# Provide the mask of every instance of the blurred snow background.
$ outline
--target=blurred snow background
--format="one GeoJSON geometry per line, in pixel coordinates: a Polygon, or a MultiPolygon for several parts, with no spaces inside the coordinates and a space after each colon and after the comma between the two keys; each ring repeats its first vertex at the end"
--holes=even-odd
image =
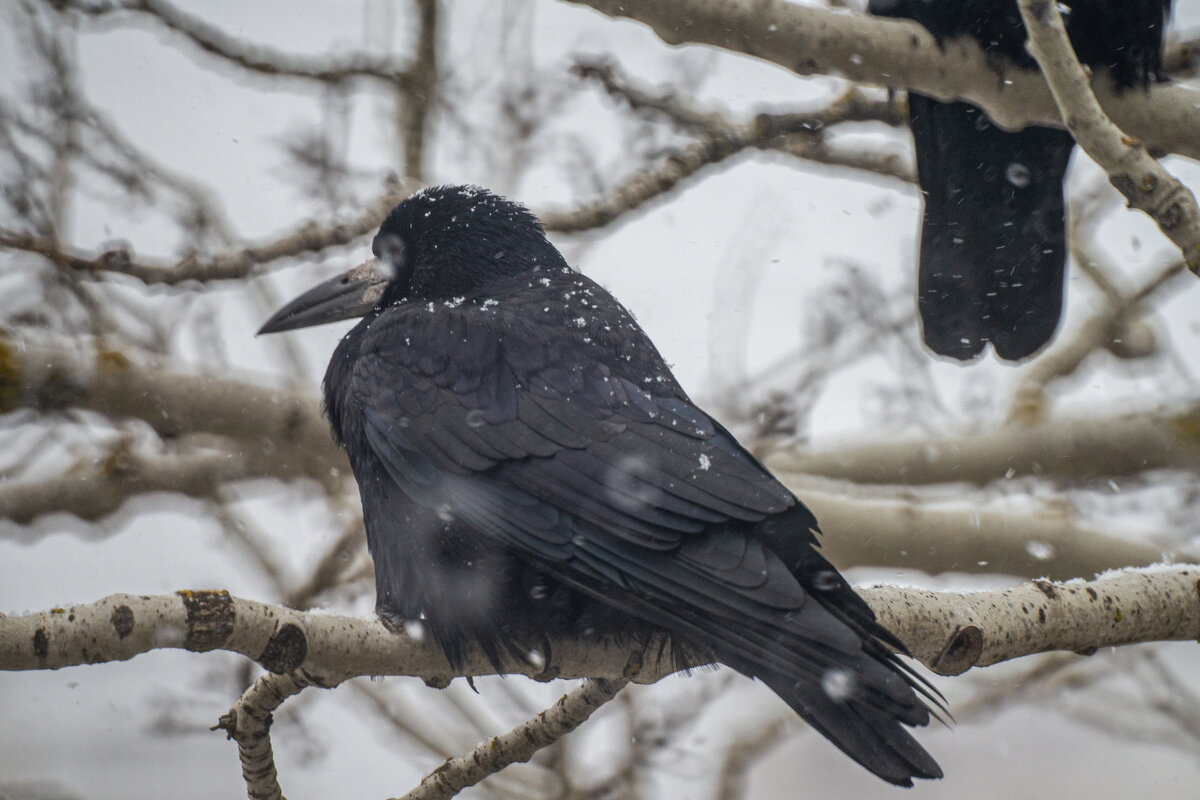
{"type": "MultiPolygon", "coordinates": [[[[912,299],[919,198],[913,185],[750,149],[602,230],[555,238],[571,262],[612,290],[636,315],[696,399],[743,430],[753,429],[753,408],[776,389],[793,396],[797,440],[808,445],[926,433],[954,434],[999,425],[1022,370],[987,358],[966,368],[920,352],[912,299]],[[862,323],[901,320],[892,335],[825,348],[840,327],[862,323]]],[[[46,28],[72,58],[82,94],[152,160],[208,187],[235,241],[261,241],[303,219],[328,220],[375,196],[399,162],[393,98],[380,85],[363,80],[344,91],[246,73],[137,15],[87,18],[51,13],[50,3],[14,2],[0,9],[0,103],[36,115],[28,92],[46,77],[32,50],[33,28],[46,28]],[[319,145],[341,169],[336,191],[326,193],[299,156],[319,145]]],[[[819,108],[844,91],[839,78],[803,78],[748,58],[698,47],[668,48],[643,27],[559,2],[455,0],[441,4],[439,101],[427,141],[429,182],[479,182],[540,210],[569,208],[613,186],[646,159],[680,144],[680,134],[650,115],[637,116],[567,71],[579,56],[604,56],[645,86],[676,87],[696,104],[735,116],[819,108]]],[[[1200,787],[1200,715],[1183,722],[1154,708],[1194,702],[1200,681],[1195,644],[1155,647],[1157,661],[1192,692],[1171,696],[1155,667],[1127,653],[1106,653],[1059,668],[1063,680],[1023,691],[1031,664],[1020,662],[936,682],[961,720],[954,730],[931,728],[919,737],[944,766],[946,780],[918,785],[911,796],[997,798],[1019,795],[1192,798],[1200,787]]],[[[0,677],[0,797],[240,796],[244,791],[234,745],[208,729],[240,693],[243,667],[235,656],[170,652],[143,655],[131,662],[0,677]]],[[[570,770],[598,782],[641,741],[635,781],[606,796],[716,798],[716,774],[732,743],[751,739],[777,717],[776,745],[747,770],[746,798],[896,795],[803,728],[770,693],[722,670],[639,689],[596,716],[566,752],[570,770]]],[[[94,600],[114,592],[163,593],[182,588],[222,588],[240,596],[277,601],[273,585],[218,524],[207,501],[154,495],[94,524],[51,513],[26,526],[0,522],[0,612],[11,614],[94,600]]],[[[128,319],[170,317],[169,354],[195,371],[247,373],[286,382],[284,348],[296,348],[306,385],[315,391],[334,343],[348,325],[255,340],[253,334],[270,305],[365,257],[366,242],[262,271],[254,281],[170,288],[113,278],[107,291],[126,299],[128,319]]],[[[283,787],[292,797],[381,797],[403,793],[441,760],[396,731],[363,693],[348,686],[295,698],[279,713],[274,742],[283,787]]],[[[272,0],[243,4],[195,0],[186,11],[235,37],[292,54],[323,56],[360,51],[406,58],[414,35],[412,10],[403,0],[272,0]]],[[[1068,417],[1197,400],[1200,324],[1194,285],[1185,283],[1153,308],[1160,355],[1145,364],[1119,362],[1104,353],[1056,391],[1056,412],[1068,417]]],[[[519,721],[564,690],[519,679],[479,681],[479,697],[458,681],[440,697],[415,680],[392,678],[366,687],[456,752],[519,721]]],[[[92,251],[120,239],[144,255],[179,256],[189,245],[169,202],[131,203],[96,173],[80,168],[63,214],[59,240],[92,251]]],[[[267,533],[266,548],[298,580],[339,533],[337,514],[311,484],[260,482],[237,488],[234,507],[267,533]]],[[[1135,532],[1170,531],[1196,551],[1196,475],[1172,475],[1120,487],[1021,485],[1015,493],[1066,493],[1082,512],[1135,532]]],[[[1179,255],[1145,217],[1126,211],[1097,168],[1077,153],[1069,196],[1099,195],[1103,225],[1092,242],[1122,286],[1131,288],[1179,255]]],[[[34,319],[53,331],[73,331],[79,313],[46,285],[30,256],[2,253],[0,307],[7,319],[34,319]]],[[[852,571],[851,579],[961,588],[1010,585],[1014,576],[926,575],[877,567],[852,571]]],[[[1072,269],[1063,338],[1086,319],[1100,300],[1093,283],[1072,269]]],[[[908,151],[907,133],[879,124],[862,124],[851,134],[856,145],[908,151]]],[[[60,470],[89,437],[85,424],[37,456],[41,472],[60,470]]],[[[329,607],[366,615],[373,604],[368,590],[322,598],[329,607]]],[[[1178,0],[1172,31],[1200,28],[1200,1],[1178,0]]],[[[29,420],[0,428],[0,447],[26,447],[29,420]]],[[[1200,185],[1197,164],[1174,157],[1166,165],[1190,186],[1200,185]]],[[[519,779],[502,777],[493,792],[522,797],[519,779]]]]}

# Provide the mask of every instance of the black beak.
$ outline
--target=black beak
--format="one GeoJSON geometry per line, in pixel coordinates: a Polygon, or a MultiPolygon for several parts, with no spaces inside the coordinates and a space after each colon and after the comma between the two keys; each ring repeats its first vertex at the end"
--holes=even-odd
{"type": "Polygon", "coordinates": [[[366,315],[377,305],[390,278],[381,264],[375,259],[371,259],[356,267],[307,291],[283,307],[264,323],[257,333],[261,334],[287,331],[366,315]]]}

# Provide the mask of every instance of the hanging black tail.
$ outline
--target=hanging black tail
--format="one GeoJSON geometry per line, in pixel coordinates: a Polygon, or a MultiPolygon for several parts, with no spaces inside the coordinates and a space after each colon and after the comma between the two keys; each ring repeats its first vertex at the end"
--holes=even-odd
{"type": "Polygon", "coordinates": [[[1012,134],[998,129],[979,109],[964,103],[944,103],[910,92],[910,123],[916,147],[918,174],[925,201],[919,262],[918,298],[925,342],[934,352],[960,359],[972,359],[991,341],[1000,357],[1017,361],[1033,354],[1052,338],[1061,314],[1066,253],[1063,181],[1074,142],[1068,133],[1034,126],[1012,134]]]}
{"type": "MultiPolygon", "coordinates": [[[[1014,134],[998,130],[981,111],[964,103],[943,103],[909,92],[910,122],[915,141],[919,180],[925,199],[919,274],[919,305],[926,344],[937,353],[964,360],[977,356],[990,340],[1001,358],[1018,360],[1034,354],[1053,336],[1061,313],[1066,250],[1062,185],[1073,142],[1065,132],[1035,126],[1014,134]]],[[[1080,60],[1097,71],[1107,71],[1121,90],[1162,80],[1162,46],[1171,0],[1073,0],[1065,17],[1070,39],[1080,60]]],[[[1025,48],[1026,32],[1015,0],[870,0],[867,10],[874,15],[915,19],[942,43],[955,36],[970,36],[985,50],[1001,78],[1006,68],[1037,69],[1025,48]]]]}

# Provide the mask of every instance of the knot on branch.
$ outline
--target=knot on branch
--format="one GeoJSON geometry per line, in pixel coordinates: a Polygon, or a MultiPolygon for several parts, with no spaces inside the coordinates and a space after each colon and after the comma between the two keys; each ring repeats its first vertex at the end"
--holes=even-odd
{"type": "Polygon", "coordinates": [[[263,651],[256,660],[263,668],[272,673],[281,674],[297,669],[304,661],[308,652],[308,643],[306,634],[298,625],[288,622],[283,625],[272,635],[263,651]]]}
{"type": "Polygon", "coordinates": [[[182,590],[177,593],[183,600],[187,614],[185,649],[197,652],[205,652],[222,647],[233,631],[236,615],[233,600],[227,591],[200,591],[182,590]]]}
{"type": "Polygon", "coordinates": [[[930,665],[936,673],[946,676],[957,676],[976,665],[983,651],[984,639],[982,629],[972,623],[959,627],[950,638],[941,652],[930,665]]]}

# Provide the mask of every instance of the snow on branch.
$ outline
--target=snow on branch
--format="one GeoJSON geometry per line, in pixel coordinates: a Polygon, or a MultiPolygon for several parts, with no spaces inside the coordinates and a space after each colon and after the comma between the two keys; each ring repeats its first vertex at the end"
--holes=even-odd
{"type": "MultiPolygon", "coordinates": [[[[943,47],[918,23],[843,13],[779,0],[567,0],[613,17],[630,19],[647,25],[661,39],[671,45],[698,44],[714,46],[774,63],[801,75],[834,74],[855,81],[915,90],[940,100],[964,100],[980,107],[999,125],[1012,130],[1034,124],[1063,127],[1062,119],[1044,79],[1035,71],[1009,69],[1001,80],[982,49],[966,37],[946,41],[943,47]]],[[[1189,88],[1173,85],[1155,85],[1148,91],[1116,92],[1106,76],[1095,81],[1096,93],[1110,117],[1122,128],[1163,151],[1200,158],[1200,111],[1189,88]]]]}
{"type": "MultiPolygon", "coordinates": [[[[270,740],[272,715],[286,699],[311,686],[332,688],[350,678],[365,675],[413,675],[438,688],[455,676],[437,645],[398,632],[379,621],[300,611],[232,596],[222,591],[181,591],[171,595],[114,595],[91,604],[56,608],[40,613],[0,618],[0,670],[36,670],[126,660],[153,649],[224,650],[243,654],[267,670],[215,725],[236,741],[250,797],[282,798],[270,740]]],[[[1166,565],[1109,574],[1093,581],[1037,581],[998,591],[955,593],[882,586],[860,590],[884,626],[896,633],[918,660],[940,675],[958,675],[972,668],[1055,649],[1087,654],[1104,647],[1150,641],[1200,639],[1200,566],[1166,565]]],[[[649,683],[672,672],[677,666],[658,637],[651,637],[639,650],[599,640],[565,640],[548,643],[545,666],[517,665],[510,672],[540,679],[584,677],[590,678],[551,707],[507,734],[487,740],[469,754],[448,760],[405,797],[414,800],[448,797],[515,762],[523,761],[576,727],[630,681],[649,683]]],[[[494,669],[477,653],[467,659],[462,675],[490,674],[494,669]]]]}
{"type": "MultiPolygon", "coordinates": [[[[329,687],[362,675],[410,675],[439,686],[455,676],[437,645],[394,631],[379,621],[296,610],[232,596],[222,591],[182,591],[167,596],[114,595],[93,603],[0,619],[0,670],[36,670],[124,660],[157,648],[238,652],[276,674],[299,671],[310,684],[329,687]]],[[[1200,566],[1172,565],[1114,572],[1093,581],[1033,582],[1000,591],[957,593],[890,587],[865,588],[862,593],[886,627],[894,631],[922,663],[940,674],[957,674],[966,669],[1051,650],[1079,651],[1149,641],[1200,639],[1200,566]],[[961,653],[948,663],[946,653],[962,646],[966,627],[979,642],[969,659],[961,653]]],[[[553,641],[549,661],[542,667],[514,664],[509,672],[542,679],[587,677],[652,682],[674,671],[674,661],[651,641],[640,651],[593,639],[553,641]]],[[[492,675],[496,670],[480,654],[468,657],[462,675],[492,675]]]]}

